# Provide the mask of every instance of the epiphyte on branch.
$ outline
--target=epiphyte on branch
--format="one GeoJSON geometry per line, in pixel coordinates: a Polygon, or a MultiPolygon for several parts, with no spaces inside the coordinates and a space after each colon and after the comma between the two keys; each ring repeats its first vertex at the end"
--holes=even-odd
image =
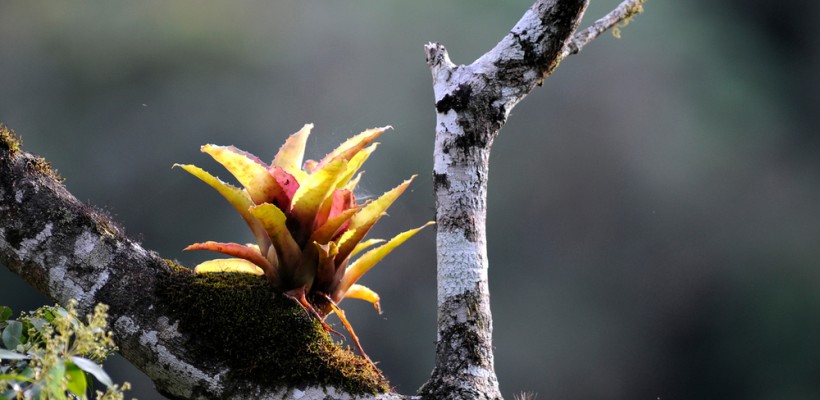
{"type": "Polygon", "coordinates": [[[358,298],[372,303],[380,313],[380,298],[378,293],[356,282],[368,271],[395,248],[433,222],[398,234],[388,241],[377,239],[364,240],[365,236],[393,202],[403,193],[414,176],[376,199],[357,204],[354,190],[362,175],[360,168],[377,146],[374,141],[390,127],[369,129],[345,141],[319,161],[303,161],[306,142],[313,125],[308,124],[289,137],[269,165],[250,153],[228,146],[205,145],[200,149],[225,167],[243,187],[237,187],[222,181],[199,167],[189,164],[175,164],[214,188],[236,209],[249,226],[256,240],[254,244],[221,243],[210,241],[190,245],[184,250],[211,250],[234,257],[205,261],[195,268],[196,273],[246,273],[264,275],[275,288],[298,303],[328,330],[333,331],[323,320],[334,311],[346,328],[362,356],[367,357],[338,303],[345,298],[358,298]],[[377,244],[381,246],[368,250],[351,263],[351,258],[366,249],[377,244]]]}

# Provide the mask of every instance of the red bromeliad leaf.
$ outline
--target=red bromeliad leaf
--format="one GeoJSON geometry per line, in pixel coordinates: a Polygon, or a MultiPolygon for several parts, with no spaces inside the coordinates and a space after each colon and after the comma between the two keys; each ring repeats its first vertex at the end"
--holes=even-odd
{"type": "Polygon", "coordinates": [[[361,205],[346,210],[330,219],[318,229],[313,232],[309,240],[311,242],[326,243],[330,241],[343,229],[345,224],[349,223],[350,218],[365,206],[361,205]]]}
{"type": "Polygon", "coordinates": [[[282,167],[275,166],[270,169],[270,173],[277,182],[282,191],[282,195],[276,200],[282,203],[276,205],[278,205],[281,210],[290,210],[292,201],[293,198],[300,185],[298,180],[294,176],[287,172],[282,167]]]}
{"type": "Polygon", "coordinates": [[[329,218],[333,218],[348,209],[355,207],[355,197],[351,191],[343,189],[335,189],[331,197],[326,198],[317,212],[313,224],[313,230],[325,224],[329,218]]]}
{"type": "Polygon", "coordinates": [[[223,243],[211,241],[201,243],[197,243],[190,245],[184,249],[184,251],[193,250],[207,250],[217,252],[235,257],[241,258],[249,261],[266,271],[274,270],[275,266],[260,253],[258,249],[235,243],[223,243]]]}

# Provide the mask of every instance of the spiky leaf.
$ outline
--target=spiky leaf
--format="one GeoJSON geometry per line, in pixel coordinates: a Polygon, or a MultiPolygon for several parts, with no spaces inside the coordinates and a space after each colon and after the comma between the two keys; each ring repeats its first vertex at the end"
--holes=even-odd
{"type": "Polygon", "coordinates": [[[358,243],[351,253],[349,257],[353,257],[362,251],[376,244],[384,243],[387,240],[383,239],[379,239],[373,238],[374,239],[369,239],[362,242],[358,243]]]}
{"type": "Polygon", "coordinates": [[[246,191],[226,183],[215,177],[206,171],[194,165],[186,164],[174,164],[174,167],[180,167],[201,180],[216,190],[233,206],[246,222],[252,231],[260,249],[267,249],[272,245],[261,223],[253,217],[249,211],[249,207],[254,204],[246,191]]]}
{"type": "Polygon", "coordinates": [[[320,169],[335,160],[350,160],[360,151],[371,143],[388,129],[393,129],[389,126],[384,127],[369,129],[345,141],[335,149],[329,153],[321,160],[317,164],[316,169],[320,169]]]}
{"type": "Polygon", "coordinates": [[[359,242],[363,239],[370,229],[378,220],[395,200],[400,196],[415,177],[415,175],[393,189],[385,193],[376,200],[370,203],[355,215],[351,219],[350,223],[346,231],[338,241],[340,250],[337,259],[337,264],[345,260],[359,242]]]}
{"type": "Polygon", "coordinates": [[[368,271],[377,263],[380,261],[394,249],[401,244],[424,228],[435,223],[431,221],[422,226],[400,233],[386,243],[365,253],[348,267],[337,289],[337,297],[344,296],[345,292],[363,276],[368,271]]]}
{"type": "Polygon", "coordinates": [[[296,171],[301,171],[306,143],[314,124],[309,123],[303,126],[299,131],[291,135],[280,148],[272,163],[272,166],[277,166],[292,174],[296,171]]]}
{"type": "Polygon", "coordinates": [[[280,263],[280,269],[293,269],[300,264],[301,255],[301,251],[287,227],[286,223],[287,217],[281,210],[272,204],[268,203],[264,203],[259,205],[250,207],[249,210],[255,218],[261,222],[275,248],[277,249],[280,263]]]}
{"type": "MultiPolygon", "coordinates": [[[[300,186],[294,196],[291,208],[291,212],[296,218],[302,231],[307,231],[312,226],[315,217],[320,206],[327,198],[331,196],[339,181],[346,170],[347,166],[347,162],[343,160],[336,160],[306,177],[304,182],[300,182],[300,186]]],[[[303,239],[307,239],[306,235],[303,239]]]]}
{"type": "Polygon", "coordinates": [[[218,146],[210,145],[202,146],[201,150],[210,155],[227,169],[244,187],[255,204],[277,200],[281,205],[287,201],[281,187],[268,170],[268,166],[256,157],[233,146],[218,146]]]}

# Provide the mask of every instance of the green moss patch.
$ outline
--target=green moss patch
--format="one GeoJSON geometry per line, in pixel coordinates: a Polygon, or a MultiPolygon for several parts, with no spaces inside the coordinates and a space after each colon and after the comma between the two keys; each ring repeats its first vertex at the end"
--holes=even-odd
{"type": "Polygon", "coordinates": [[[22,144],[21,140],[15,135],[14,131],[9,129],[4,125],[0,124],[0,148],[9,151],[12,155],[19,151],[22,144]]]}
{"type": "MultiPolygon", "coordinates": [[[[7,151],[10,156],[14,156],[21,152],[22,142],[21,138],[12,130],[8,128],[4,125],[0,123],[0,149],[7,151]]],[[[44,158],[38,157],[30,156],[25,159],[25,166],[29,171],[52,177],[60,183],[63,179],[56,170],[52,168],[50,164],[44,158]]]]}
{"type": "Polygon", "coordinates": [[[226,362],[231,368],[231,378],[247,379],[261,384],[297,387],[316,384],[334,386],[356,394],[387,392],[389,384],[370,363],[336,344],[318,322],[311,318],[296,304],[275,291],[263,277],[245,274],[228,273],[196,274],[186,268],[177,266],[174,271],[164,276],[158,294],[171,317],[178,319],[180,331],[189,336],[198,353],[226,362]]]}

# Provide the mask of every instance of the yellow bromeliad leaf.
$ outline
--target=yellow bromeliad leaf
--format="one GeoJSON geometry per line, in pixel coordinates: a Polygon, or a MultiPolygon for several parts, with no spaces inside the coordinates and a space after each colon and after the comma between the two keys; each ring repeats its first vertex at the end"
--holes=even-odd
{"type": "Polygon", "coordinates": [[[336,290],[336,297],[344,296],[351,286],[357,282],[361,277],[395,248],[424,228],[435,223],[431,221],[422,226],[400,233],[386,243],[365,253],[348,267],[340,283],[336,290]]]}
{"type": "Polygon", "coordinates": [[[359,243],[356,246],[350,254],[349,257],[353,257],[362,251],[376,244],[382,243],[387,240],[381,239],[377,239],[373,238],[359,243]]]}
{"type": "Polygon", "coordinates": [[[346,259],[356,246],[365,236],[371,228],[385,212],[394,201],[400,196],[415,177],[415,175],[393,189],[385,193],[377,199],[369,204],[351,218],[350,223],[345,232],[338,240],[340,250],[337,259],[337,266],[346,259]]]}
{"type": "MultiPolygon", "coordinates": [[[[364,163],[378,146],[378,143],[375,143],[370,146],[360,151],[353,156],[348,163],[347,170],[344,175],[339,181],[338,188],[347,189],[347,186],[351,181],[364,163]]],[[[358,182],[358,176],[353,186],[358,182]]]]}
{"type": "Polygon", "coordinates": [[[351,191],[351,192],[354,191],[363,174],[363,172],[359,172],[355,177],[347,182],[343,188],[343,189],[351,191]]]}
{"type": "Polygon", "coordinates": [[[375,140],[379,136],[388,129],[392,129],[391,125],[386,127],[369,129],[345,141],[335,149],[329,153],[317,164],[316,169],[320,169],[335,160],[343,159],[344,160],[351,160],[356,154],[375,140]]]}
{"type": "Polygon", "coordinates": [[[374,291],[365,286],[358,284],[353,284],[348,290],[343,298],[354,298],[367,301],[373,304],[378,313],[381,314],[382,312],[380,306],[380,296],[374,291]]]}
{"type": "Polygon", "coordinates": [[[295,171],[301,172],[301,168],[303,163],[304,153],[307,140],[314,125],[309,123],[304,125],[299,131],[291,135],[281,147],[278,152],[273,161],[271,166],[279,166],[289,173],[295,176],[295,171]]]}
{"type": "Polygon", "coordinates": [[[278,208],[274,205],[269,203],[264,203],[249,208],[250,213],[262,224],[275,248],[279,251],[278,258],[281,269],[289,270],[297,267],[301,261],[301,251],[291,234],[286,225],[286,215],[278,208]]]}
{"type": "Polygon", "coordinates": [[[205,273],[223,273],[227,272],[232,273],[244,273],[258,275],[264,275],[264,271],[253,263],[247,260],[239,258],[229,258],[227,259],[216,259],[203,262],[195,267],[195,272],[200,274],[205,273]]]}
{"type": "MultiPolygon", "coordinates": [[[[347,168],[347,162],[344,160],[336,160],[307,176],[300,185],[293,197],[291,204],[291,213],[298,221],[302,232],[307,232],[312,224],[321,204],[329,197],[330,197],[347,168]]],[[[306,236],[297,240],[308,239],[306,236]]]]}
{"type": "Polygon", "coordinates": [[[285,202],[282,198],[283,194],[281,188],[269,171],[267,166],[260,160],[249,153],[240,150],[232,146],[218,146],[207,144],[200,149],[210,155],[236,177],[237,180],[243,185],[255,204],[259,204],[277,199],[281,204],[285,202]]]}
{"type": "Polygon", "coordinates": [[[246,222],[252,231],[260,249],[267,249],[272,245],[265,230],[261,223],[251,215],[248,208],[254,204],[246,191],[226,183],[215,177],[206,171],[194,165],[190,165],[174,164],[174,167],[180,167],[201,180],[216,190],[233,206],[246,222]]]}

